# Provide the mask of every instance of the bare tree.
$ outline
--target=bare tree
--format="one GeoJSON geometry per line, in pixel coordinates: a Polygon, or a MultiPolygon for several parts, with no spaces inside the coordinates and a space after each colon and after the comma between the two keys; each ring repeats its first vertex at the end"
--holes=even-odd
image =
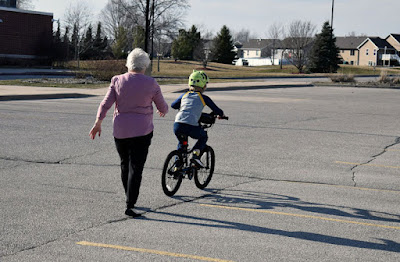
{"type": "MultiPolygon", "coordinates": [[[[272,65],[274,65],[276,49],[277,49],[277,45],[282,41],[280,41],[283,37],[285,33],[285,30],[283,25],[279,23],[274,23],[269,27],[268,34],[269,38],[272,39],[272,61],[272,65]]],[[[281,45],[280,48],[282,48],[282,56],[281,56],[283,59],[283,55],[284,49],[281,45]]],[[[282,60],[280,64],[281,66],[282,69],[282,60]]]]}
{"type": "Polygon", "coordinates": [[[22,9],[32,9],[34,7],[32,3],[32,0],[17,0],[16,3],[17,8],[22,9]]]}
{"type": "Polygon", "coordinates": [[[119,6],[119,16],[113,20],[109,15],[105,17],[108,21],[104,22],[115,25],[115,21],[120,21],[119,18],[126,17],[131,19],[128,21],[124,21],[123,25],[125,28],[132,25],[136,28],[138,26],[144,28],[146,36],[145,39],[150,44],[150,35],[158,39],[162,36],[173,39],[177,34],[177,29],[183,27],[183,19],[184,11],[189,7],[188,0],[110,0],[114,6],[115,5],[119,6]]]}
{"type": "Polygon", "coordinates": [[[240,31],[233,33],[233,38],[234,42],[240,42],[242,44],[249,41],[251,39],[257,38],[255,36],[251,34],[251,32],[247,29],[241,29],[240,31]]]}
{"type": "Polygon", "coordinates": [[[76,1],[72,6],[72,3],[66,11],[64,20],[67,26],[74,29],[73,35],[75,35],[74,41],[75,51],[75,58],[78,64],[79,69],[79,56],[82,50],[79,50],[80,44],[80,38],[82,34],[83,36],[84,31],[90,23],[91,13],[90,9],[88,5],[85,1],[76,1]]]}
{"type": "Polygon", "coordinates": [[[308,61],[308,53],[311,48],[311,44],[316,30],[316,26],[309,21],[294,20],[296,21],[291,22],[287,28],[287,32],[286,37],[283,42],[285,46],[290,52],[286,54],[290,63],[294,65],[298,69],[299,73],[303,73],[305,67],[308,61]]]}
{"type": "Polygon", "coordinates": [[[366,37],[367,35],[363,33],[361,33],[359,34],[354,31],[352,31],[348,33],[344,36],[349,37],[366,37]]]}
{"type": "Polygon", "coordinates": [[[139,23],[140,20],[144,20],[140,16],[138,12],[137,8],[132,7],[128,6],[127,0],[109,0],[108,2],[101,12],[101,16],[104,24],[104,28],[107,35],[109,35],[112,39],[116,39],[118,32],[120,27],[122,27],[128,31],[132,31],[139,23]]]}

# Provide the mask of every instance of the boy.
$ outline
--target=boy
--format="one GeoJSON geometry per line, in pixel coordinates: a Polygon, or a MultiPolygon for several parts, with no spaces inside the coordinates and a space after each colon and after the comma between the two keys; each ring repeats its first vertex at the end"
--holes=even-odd
{"type": "Polygon", "coordinates": [[[208,139],[207,132],[199,126],[199,121],[203,108],[207,105],[218,116],[224,116],[224,112],[218,107],[215,104],[208,96],[202,94],[205,90],[207,86],[209,78],[203,71],[196,71],[195,69],[189,77],[189,91],[183,94],[171,104],[171,108],[180,109],[175,118],[174,128],[174,132],[179,141],[178,146],[178,150],[183,147],[181,136],[186,135],[194,139],[198,139],[193,148],[193,157],[191,161],[198,167],[205,167],[203,163],[199,160],[203,149],[206,147],[206,143],[208,139]]]}

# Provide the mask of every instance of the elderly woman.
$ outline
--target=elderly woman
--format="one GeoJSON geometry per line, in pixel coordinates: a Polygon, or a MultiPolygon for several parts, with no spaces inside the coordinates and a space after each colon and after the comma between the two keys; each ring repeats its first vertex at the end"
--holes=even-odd
{"type": "Polygon", "coordinates": [[[126,64],[128,71],[127,73],[113,77],[108,91],[98,109],[96,122],[90,131],[89,135],[93,140],[97,133],[100,138],[101,130],[101,124],[111,106],[115,103],[113,119],[113,133],[117,150],[121,160],[121,176],[126,195],[126,208],[125,215],[134,217],[141,215],[134,211],[134,207],[137,201],[142,178],[142,174],[144,166],[153,134],[153,102],[156,104],[158,114],[163,118],[168,111],[168,106],[164,99],[160,87],[156,80],[143,74],[150,63],[149,55],[140,48],[135,48],[128,56],[126,64]]]}

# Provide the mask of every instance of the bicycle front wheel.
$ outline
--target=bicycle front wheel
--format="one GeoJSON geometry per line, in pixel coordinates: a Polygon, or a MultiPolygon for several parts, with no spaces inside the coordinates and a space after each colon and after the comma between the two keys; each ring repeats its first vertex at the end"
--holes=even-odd
{"type": "Polygon", "coordinates": [[[164,163],[162,174],[162,186],[164,193],[168,196],[173,196],[178,190],[182,182],[182,178],[181,167],[183,163],[182,158],[180,154],[177,150],[170,152],[166,159],[164,163]]]}
{"type": "Polygon", "coordinates": [[[209,146],[207,146],[202,155],[200,161],[206,166],[205,168],[201,168],[196,172],[194,176],[194,180],[196,185],[199,189],[204,189],[210,182],[214,171],[215,163],[215,154],[213,149],[209,146]]]}

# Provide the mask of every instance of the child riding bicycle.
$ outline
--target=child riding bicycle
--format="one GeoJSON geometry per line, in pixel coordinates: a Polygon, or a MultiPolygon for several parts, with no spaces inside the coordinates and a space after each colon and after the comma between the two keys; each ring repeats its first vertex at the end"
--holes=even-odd
{"type": "Polygon", "coordinates": [[[171,107],[179,110],[175,118],[174,128],[174,132],[179,141],[178,146],[178,150],[183,149],[184,137],[187,136],[197,140],[197,141],[193,148],[193,156],[191,160],[198,168],[205,166],[200,160],[200,157],[208,139],[207,132],[203,129],[201,127],[199,123],[203,108],[207,105],[214,113],[220,117],[224,117],[224,112],[207,96],[203,94],[207,86],[209,79],[207,75],[202,71],[197,71],[195,69],[189,77],[189,91],[183,94],[172,103],[171,107]]]}

